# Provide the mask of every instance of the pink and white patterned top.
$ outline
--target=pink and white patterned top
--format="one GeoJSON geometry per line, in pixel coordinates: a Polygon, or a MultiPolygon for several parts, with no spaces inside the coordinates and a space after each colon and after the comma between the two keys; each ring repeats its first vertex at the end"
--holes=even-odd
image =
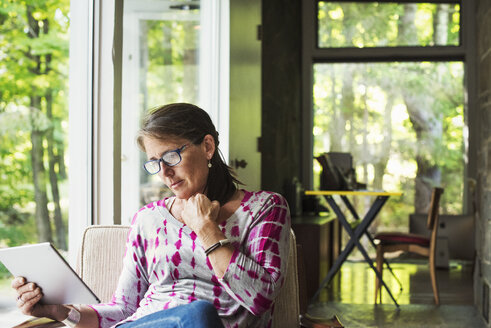
{"type": "Polygon", "coordinates": [[[235,251],[222,279],[217,278],[197,236],[190,228],[174,218],[166,207],[166,199],[148,204],[135,214],[127,240],[122,272],[120,276],[117,288],[110,303],[90,306],[98,313],[100,328],[112,327],[123,321],[130,321],[161,310],[189,303],[195,300],[206,300],[214,305],[225,327],[270,327],[273,314],[274,300],[284,282],[289,251],[290,217],[287,203],[281,195],[265,191],[253,192],[244,191],[245,195],[239,207],[220,227],[227,238],[231,240],[235,251]]]}

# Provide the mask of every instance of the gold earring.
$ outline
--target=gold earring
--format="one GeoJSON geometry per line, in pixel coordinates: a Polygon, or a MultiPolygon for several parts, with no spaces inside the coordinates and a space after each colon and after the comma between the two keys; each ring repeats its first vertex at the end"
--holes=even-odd
{"type": "Polygon", "coordinates": [[[212,167],[212,165],[211,160],[209,160],[207,165],[209,169],[210,168],[212,167]]]}

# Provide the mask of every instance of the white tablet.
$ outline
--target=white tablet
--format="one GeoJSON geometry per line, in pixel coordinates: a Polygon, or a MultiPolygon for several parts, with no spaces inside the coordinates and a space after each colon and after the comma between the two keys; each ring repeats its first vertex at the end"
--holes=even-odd
{"type": "Polygon", "coordinates": [[[70,266],[56,249],[49,242],[37,244],[0,249],[0,260],[10,272],[14,276],[21,276],[26,278],[30,282],[35,282],[42,290],[44,295],[40,302],[47,304],[94,304],[100,302],[98,298],[82,280],[70,266]]]}

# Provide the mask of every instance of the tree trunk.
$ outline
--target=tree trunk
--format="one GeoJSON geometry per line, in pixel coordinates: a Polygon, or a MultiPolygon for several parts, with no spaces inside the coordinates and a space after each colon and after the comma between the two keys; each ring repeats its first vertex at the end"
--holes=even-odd
{"type": "MultiPolygon", "coordinates": [[[[442,137],[442,119],[435,113],[433,104],[435,99],[432,96],[431,92],[418,92],[409,88],[403,88],[402,92],[410,120],[416,133],[416,156],[417,172],[415,180],[415,192],[414,201],[415,213],[427,213],[431,197],[431,192],[433,187],[440,184],[441,180],[441,170],[436,164],[435,157],[437,153],[437,146],[442,137]]],[[[399,26],[399,34],[400,42],[406,42],[405,44],[417,45],[417,36],[415,22],[415,16],[417,8],[417,4],[404,4],[404,13],[401,19],[402,25],[399,26]]]]}
{"type": "MultiPolygon", "coordinates": [[[[349,69],[350,65],[342,65],[345,69],[344,75],[342,73],[341,102],[340,106],[335,106],[333,109],[334,113],[329,130],[330,138],[330,151],[339,152],[347,151],[343,145],[345,135],[347,135],[346,126],[347,117],[351,116],[353,113],[354,93],[353,88],[353,76],[349,69]]],[[[332,97],[334,106],[335,105],[336,93],[333,93],[332,97]]],[[[336,84],[335,78],[333,78],[333,85],[336,84]]],[[[335,92],[334,86],[332,91],[335,92]]]]}
{"type": "Polygon", "coordinates": [[[335,68],[333,64],[331,67],[331,95],[332,117],[329,124],[330,125],[327,130],[327,134],[329,135],[329,148],[325,151],[342,151],[341,135],[344,135],[344,119],[342,115],[342,109],[338,105],[336,101],[336,91],[335,87],[337,78],[335,68]]]}
{"type": "Polygon", "coordinates": [[[373,189],[383,190],[383,179],[386,169],[388,161],[390,156],[392,137],[392,115],[393,99],[392,97],[388,97],[384,112],[384,118],[383,133],[384,137],[381,143],[380,148],[377,155],[377,159],[374,163],[374,179],[372,185],[373,189]]]}
{"type": "Polygon", "coordinates": [[[182,22],[187,32],[183,34],[185,40],[184,45],[182,62],[183,66],[183,77],[182,82],[183,90],[187,92],[187,96],[194,101],[197,101],[197,83],[196,79],[197,75],[197,50],[196,44],[198,40],[194,34],[194,28],[195,22],[192,21],[188,22],[182,22]]]}
{"type": "Polygon", "coordinates": [[[162,34],[163,38],[161,42],[165,45],[161,55],[163,59],[164,69],[164,75],[162,78],[165,88],[162,92],[166,92],[169,94],[174,94],[176,90],[176,82],[177,78],[175,72],[175,67],[173,67],[175,64],[173,58],[173,44],[172,40],[173,38],[172,27],[164,23],[162,29],[162,34]]]}
{"type": "Polygon", "coordinates": [[[434,18],[434,44],[443,46],[447,45],[448,35],[448,26],[449,20],[450,4],[438,4],[436,12],[434,18]]]}
{"type": "MultiPolygon", "coordinates": [[[[56,232],[56,236],[57,246],[62,249],[67,250],[66,231],[62,218],[62,214],[60,204],[60,198],[58,184],[58,178],[55,168],[57,160],[54,151],[55,144],[54,137],[54,130],[55,128],[53,116],[53,105],[52,90],[47,87],[44,97],[46,101],[46,116],[52,124],[46,134],[46,135],[49,169],[49,177],[54,206],[54,221],[56,232]]],[[[45,57],[44,74],[49,74],[51,67],[51,61],[52,57],[51,54],[46,54],[45,57]]],[[[49,32],[49,20],[45,19],[43,21],[43,32],[46,36],[49,32]]]]}
{"type": "MultiPolygon", "coordinates": [[[[60,197],[58,185],[58,179],[55,168],[56,162],[56,157],[54,151],[54,125],[48,131],[46,136],[47,142],[47,147],[49,162],[49,174],[54,207],[54,222],[56,230],[56,238],[58,247],[65,250],[67,249],[66,234],[65,226],[62,218],[62,214],[60,204],[60,197]]],[[[52,107],[52,97],[49,88],[45,97],[46,101],[46,110],[48,119],[53,122],[52,107]]]]}
{"type": "Polygon", "coordinates": [[[442,119],[433,112],[432,105],[434,99],[429,95],[414,95],[405,94],[404,98],[411,122],[416,133],[417,143],[416,164],[417,162],[417,173],[415,181],[415,213],[427,213],[431,197],[431,191],[434,186],[440,185],[441,179],[441,170],[435,163],[435,158],[438,141],[442,138],[442,119]]]}
{"type": "Polygon", "coordinates": [[[48,208],[47,206],[48,202],[46,188],[46,179],[45,170],[43,162],[44,153],[43,144],[43,132],[38,129],[37,128],[35,111],[39,111],[40,101],[40,97],[31,95],[30,100],[31,108],[30,106],[31,132],[31,141],[32,145],[31,152],[31,160],[35,199],[35,218],[38,234],[38,242],[52,242],[52,233],[48,208]]]}
{"type": "Polygon", "coordinates": [[[399,40],[398,44],[402,46],[406,45],[415,46],[419,45],[418,37],[416,31],[415,21],[417,9],[417,4],[404,4],[404,12],[399,22],[398,29],[398,40],[399,40]]]}
{"type": "Polygon", "coordinates": [[[63,142],[56,142],[55,144],[56,152],[55,159],[56,163],[58,166],[58,176],[59,176],[61,180],[66,180],[67,176],[66,168],[64,160],[65,158],[65,154],[63,142]]]}
{"type": "MultiPolygon", "coordinates": [[[[139,24],[139,85],[141,97],[142,107],[139,111],[142,112],[148,110],[148,94],[147,85],[148,62],[149,55],[148,42],[148,26],[147,21],[141,20],[139,24]]],[[[168,56],[171,58],[171,55],[168,56]]]]}
{"type": "MultiPolygon", "coordinates": [[[[35,219],[38,232],[38,239],[41,243],[47,241],[52,242],[52,233],[48,208],[48,201],[46,187],[46,174],[44,164],[44,150],[43,143],[44,133],[39,125],[39,115],[37,115],[41,107],[41,97],[36,95],[36,91],[34,87],[30,99],[30,111],[29,109],[31,128],[31,160],[35,199],[36,206],[35,209],[35,219]]],[[[33,15],[34,8],[30,5],[26,5],[26,14],[29,27],[27,34],[29,38],[38,38],[40,31],[40,25],[33,15]]],[[[33,55],[30,48],[26,56],[33,62],[29,70],[34,74],[41,75],[41,59],[39,55],[33,55]]]]}

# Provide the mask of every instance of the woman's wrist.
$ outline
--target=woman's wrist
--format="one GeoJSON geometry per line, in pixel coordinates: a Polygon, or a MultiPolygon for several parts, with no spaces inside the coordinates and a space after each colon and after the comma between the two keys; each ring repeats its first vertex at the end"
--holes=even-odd
{"type": "Polygon", "coordinates": [[[205,250],[220,240],[225,239],[225,236],[216,223],[212,221],[210,221],[210,223],[204,225],[197,231],[195,231],[199,240],[200,240],[205,250]]]}
{"type": "Polygon", "coordinates": [[[79,310],[74,306],[72,307],[71,307],[67,317],[63,320],[61,321],[67,326],[73,328],[77,326],[80,321],[81,317],[81,314],[79,310]]]}
{"type": "Polygon", "coordinates": [[[205,249],[205,255],[208,256],[214,251],[221,247],[225,246],[226,245],[230,244],[230,240],[228,239],[223,239],[205,249]]]}
{"type": "Polygon", "coordinates": [[[67,318],[70,310],[70,307],[69,307],[65,305],[49,305],[49,313],[48,317],[54,320],[61,322],[67,318]]]}

